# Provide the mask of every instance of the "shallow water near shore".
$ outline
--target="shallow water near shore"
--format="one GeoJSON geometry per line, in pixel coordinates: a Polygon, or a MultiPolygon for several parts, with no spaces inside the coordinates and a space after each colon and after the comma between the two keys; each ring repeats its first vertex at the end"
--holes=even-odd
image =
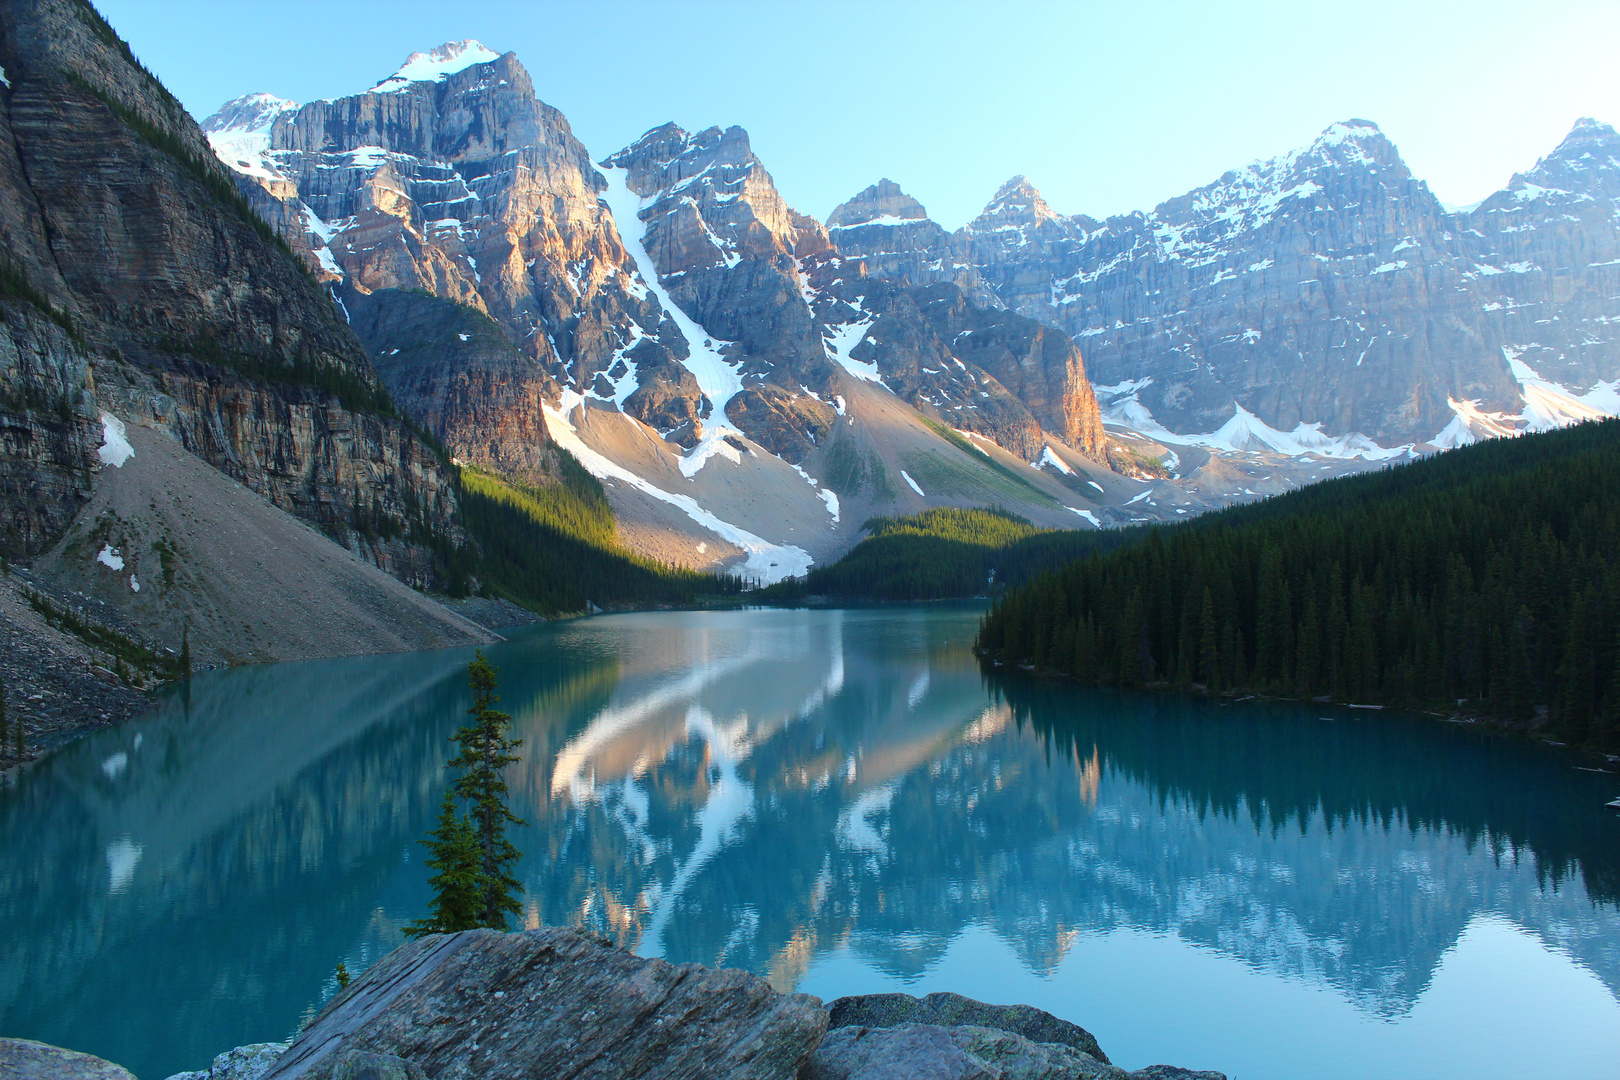
{"type": "MultiPolygon", "coordinates": [[[[1216,1068],[1242,1080],[1510,1075],[1605,1078],[1620,1074],[1620,816],[1602,805],[1620,794],[1620,778],[1571,753],[1422,718],[1314,705],[1213,702],[984,675],[970,651],[977,606],[622,614],[534,627],[488,650],[523,748],[510,774],[529,924],[584,924],[645,955],[752,969],[779,987],[817,994],[952,990],[993,1002],[1027,1001],[1089,1028],[1116,1064],[1216,1068]]],[[[466,695],[467,649],[211,672],[167,694],[147,717],[76,741],[0,791],[0,1032],[96,1053],[158,1080],[241,1043],[286,1038],[331,995],[338,961],[355,973],[401,942],[399,926],[423,913],[428,898],[419,839],[433,821],[466,695]]]]}

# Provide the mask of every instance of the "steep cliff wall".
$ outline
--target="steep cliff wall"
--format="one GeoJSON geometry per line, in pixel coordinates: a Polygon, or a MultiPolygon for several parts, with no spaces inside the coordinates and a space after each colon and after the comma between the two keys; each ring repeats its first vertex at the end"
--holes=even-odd
{"type": "Polygon", "coordinates": [[[438,570],[424,537],[455,543],[453,475],[396,415],[341,311],[245,204],[198,127],[89,6],[77,0],[9,0],[0,10],[0,126],[0,236],[5,242],[5,288],[0,291],[0,431],[5,519],[0,545],[12,558],[31,559],[60,534],[94,489],[106,430],[102,416],[157,429],[283,509],[343,535],[362,501],[419,535],[365,546],[369,558],[415,585],[434,584],[438,570]]]}

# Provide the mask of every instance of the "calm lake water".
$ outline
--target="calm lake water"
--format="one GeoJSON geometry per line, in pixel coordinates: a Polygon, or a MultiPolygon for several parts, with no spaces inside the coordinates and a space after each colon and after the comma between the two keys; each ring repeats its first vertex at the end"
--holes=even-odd
{"type": "MultiPolygon", "coordinates": [[[[631,614],[537,627],[489,650],[524,748],[511,773],[529,923],[585,924],[646,955],[752,969],[779,987],[821,995],[950,989],[995,1002],[1029,1002],[1086,1026],[1125,1068],[1163,1062],[1223,1070],[1241,1080],[1353,1077],[1620,1077],[1620,816],[1602,805],[1620,794],[1620,776],[1582,771],[1586,759],[1429,720],[1323,706],[1229,704],[985,677],[970,652],[976,607],[631,614]]],[[[421,848],[445,782],[450,734],[467,705],[464,650],[211,672],[167,696],[145,719],[77,741],[0,793],[0,1032],[92,1051],[157,1080],[243,1042],[285,1038],[333,992],[336,962],[358,971],[401,942],[399,926],[424,912],[427,896],[421,848]]]]}

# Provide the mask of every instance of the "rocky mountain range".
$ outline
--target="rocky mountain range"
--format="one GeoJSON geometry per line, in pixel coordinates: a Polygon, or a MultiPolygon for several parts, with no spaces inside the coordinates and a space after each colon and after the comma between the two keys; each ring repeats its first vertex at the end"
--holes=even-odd
{"type": "Polygon", "coordinates": [[[605,480],[625,534],[640,550],[692,565],[736,565],[767,579],[846,549],[867,516],[946,504],[1005,504],[1043,524],[1098,525],[1176,516],[1482,437],[1616,411],[1620,358],[1608,336],[1620,235],[1615,200],[1620,144],[1611,128],[1584,120],[1552,156],[1465,215],[1444,208],[1371,122],[1334,123],[1309,147],[1240,169],[1151,211],[1098,220],[1055,213],[1023,176],[1004,184],[979,216],[953,234],[886,178],[835,209],[824,224],[787,204],[741,128],[654,127],[629,147],[593,161],[517,60],[466,40],[417,54],[369,91],[301,106],[261,93],[231,101],[202,126],[248,196],[339,298],[391,394],[463,459],[543,480],[546,448],[556,439],[605,480]]]}

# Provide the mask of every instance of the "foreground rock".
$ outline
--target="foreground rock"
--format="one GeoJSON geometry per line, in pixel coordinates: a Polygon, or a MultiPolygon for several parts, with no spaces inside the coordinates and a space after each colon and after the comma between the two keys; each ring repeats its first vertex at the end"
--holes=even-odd
{"type": "Polygon", "coordinates": [[[1029,1005],[994,1006],[952,993],[936,993],[920,999],[907,994],[891,993],[839,998],[830,1004],[830,1030],[803,1071],[800,1080],[1104,1080],[1225,1080],[1223,1073],[1191,1071],[1160,1064],[1129,1073],[1111,1064],[1089,1031],[1029,1005]]]}
{"type": "Polygon", "coordinates": [[[550,928],[506,934],[483,930],[423,938],[390,954],[331,1002],[266,1075],[265,1080],[328,1080],[358,1073],[340,1057],[350,1050],[396,1056],[437,1080],[460,1080],[467,1077],[656,1078],[722,1076],[745,1080],[791,1080],[826,1031],[827,1015],[815,997],[777,994],[765,981],[747,973],[642,959],[571,930],[550,928]]]}
{"type": "Polygon", "coordinates": [[[1083,1028],[1029,1005],[993,1006],[953,993],[934,993],[920,999],[901,992],[843,997],[828,1005],[830,1029],[849,1027],[888,1028],[904,1025],[978,1026],[1021,1036],[1033,1042],[1065,1045],[1107,1064],[1109,1060],[1091,1034],[1083,1028]]]}
{"type": "Polygon", "coordinates": [[[0,1077],[4,1080],[136,1080],[127,1070],[97,1057],[26,1039],[0,1038],[0,1077]]]}
{"type": "Polygon", "coordinates": [[[210,1071],[180,1074],[168,1080],[461,1080],[478,1077],[614,1080],[724,1077],[730,1080],[1225,1080],[1223,1074],[1158,1065],[1130,1073],[1110,1063],[1089,1031],[1029,1005],[994,1006],[952,993],[868,995],[836,999],[827,1011],[814,996],[776,993],[763,980],[744,972],[642,959],[574,930],[552,928],[506,934],[483,930],[424,938],[392,953],[337,996],[293,1044],[255,1044],[219,1055],[210,1071]]]}

